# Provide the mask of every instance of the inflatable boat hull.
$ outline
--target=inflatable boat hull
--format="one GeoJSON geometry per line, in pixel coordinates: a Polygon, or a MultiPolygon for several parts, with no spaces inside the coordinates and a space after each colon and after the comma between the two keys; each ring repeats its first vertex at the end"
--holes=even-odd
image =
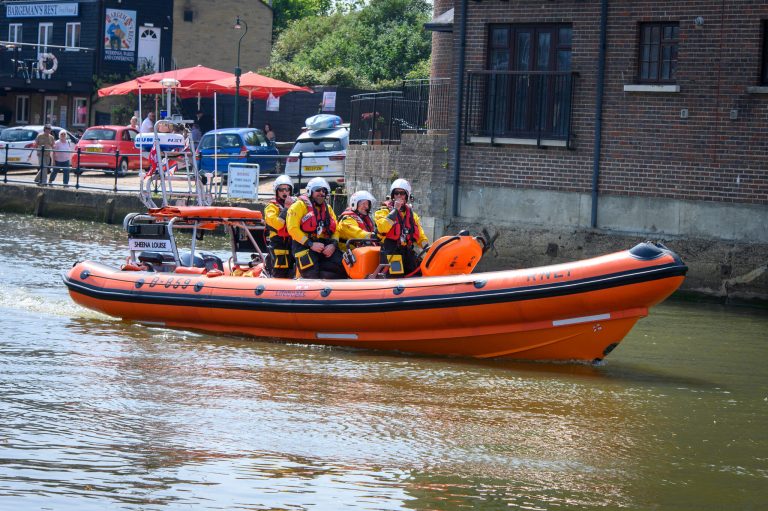
{"type": "Polygon", "coordinates": [[[73,299],[82,306],[119,318],[178,328],[242,334],[319,344],[437,355],[511,359],[600,361],[621,341],[637,321],[648,314],[648,309],[668,297],[681,285],[687,268],[673,252],[645,243],[630,250],[578,262],[538,268],[442,277],[430,277],[400,280],[297,280],[124,271],[94,262],[77,263],[64,278],[73,299]]]}

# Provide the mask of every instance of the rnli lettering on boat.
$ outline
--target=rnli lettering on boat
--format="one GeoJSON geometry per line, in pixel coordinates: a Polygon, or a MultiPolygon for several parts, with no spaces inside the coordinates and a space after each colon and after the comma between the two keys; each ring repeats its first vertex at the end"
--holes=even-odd
{"type": "Polygon", "coordinates": [[[139,239],[133,238],[129,240],[129,250],[150,250],[168,252],[172,251],[170,240],[156,239],[139,239]]]}
{"type": "Polygon", "coordinates": [[[292,298],[303,297],[307,294],[302,290],[277,290],[274,294],[278,297],[283,297],[292,298]]]}
{"type": "Polygon", "coordinates": [[[570,277],[571,273],[569,270],[565,272],[549,272],[533,274],[527,276],[527,281],[539,281],[559,279],[570,277]]]}

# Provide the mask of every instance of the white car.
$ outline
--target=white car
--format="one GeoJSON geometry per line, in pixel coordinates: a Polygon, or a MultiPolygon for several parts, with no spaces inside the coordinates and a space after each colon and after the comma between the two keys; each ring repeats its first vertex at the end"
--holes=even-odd
{"type": "Polygon", "coordinates": [[[349,143],[349,130],[347,126],[328,129],[309,130],[300,134],[286,162],[285,173],[292,177],[297,178],[299,174],[299,168],[301,164],[301,180],[304,184],[310,179],[317,177],[324,177],[334,189],[343,185],[347,150],[349,143]]]}
{"type": "MultiPolygon", "coordinates": [[[[4,129],[0,134],[0,165],[6,164],[6,155],[8,165],[17,166],[30,166],[35,167],[39,166],[39,162],[38,149],[34,148],[34,142],[37,136],[44,131],[44,125],[31,125],[29,126],[17,126],[4,129]]],[[[59,135],[60,131],[64,131],[67,135],[68,140],[74,145],[77,141],[76,137],[66,130],[60,127],[52,126],[51,133],[55,141],[59,139],[59,135]]]]}

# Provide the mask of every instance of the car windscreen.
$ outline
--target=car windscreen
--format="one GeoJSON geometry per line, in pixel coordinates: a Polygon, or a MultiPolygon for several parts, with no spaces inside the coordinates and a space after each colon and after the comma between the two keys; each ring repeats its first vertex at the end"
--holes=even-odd
{"type": "Polygon", "coordinates": [[[209,149],[214,149],[215,145],[221,148],[226,148],[241,147],[241,140],[238,134],[219,134],[216,138],[213,134],[206,134],[202,139],[199,146],[200,150],[209,149]],[[219,139],[215,140],[215,138],[219,139]]]}
{"type": "Polygon", "coordinates": [[[297,142],[291,152],[293,153],[308,152],[318,153],[327,152],[336,152],[344,150],[341,140],[328,138],[324,139],[309,139],[297,141],[297,142]]]}
{"type": "Polygon", "coordinates": [[[5,129],[0,135],[0,140],[7,142],[14,142],[31,141],[35,140],[38,134],[37,132],[33,130],[21,129],[17,130],[13,129],[5,129]]]}
{"type": "Polygon", "coordinates": [[[88,129],[84,134],[81,140],[115,140],[116,136],[116,131],[109,129],[88,129]]]}

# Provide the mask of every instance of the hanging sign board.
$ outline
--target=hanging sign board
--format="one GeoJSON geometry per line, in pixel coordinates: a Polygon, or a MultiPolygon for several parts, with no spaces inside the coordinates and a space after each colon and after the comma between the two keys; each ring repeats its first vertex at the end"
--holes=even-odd
{"type": "Polygon", "coordinates": [[[279,111],[279,106],[280,102],[279,98],[274,96],[270,92],[268,99],[267,97],[266,106],[266,111],[270,111],[275,112],[279,111]]]}
{"type": "Polygon", "coordinates": [[[323,94],[322,107],[322,111],[327,112],[331,112],[335,111],[336,97],[336,91],[325,91],[323,94]]]}

